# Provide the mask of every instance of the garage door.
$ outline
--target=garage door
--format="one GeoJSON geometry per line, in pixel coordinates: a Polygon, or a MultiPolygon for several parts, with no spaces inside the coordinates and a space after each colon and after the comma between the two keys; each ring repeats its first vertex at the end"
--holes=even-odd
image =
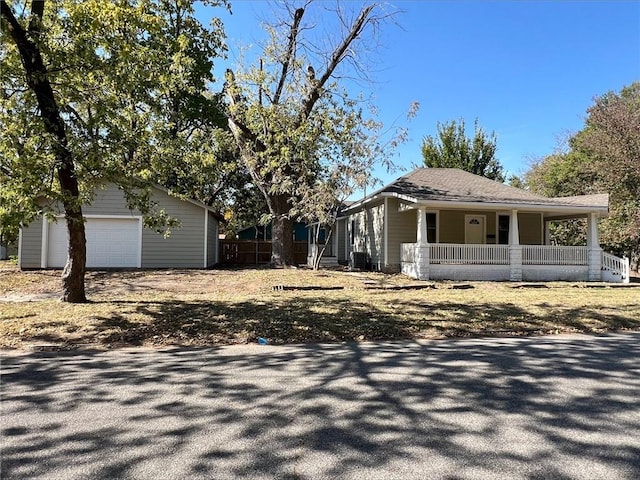
{"type": "MultiPolygon", "coordinates": [[[[87,243],[87,267],[92,268],[122,268],[139,267],[141,244],[138,218],[90,218],[86,220],[85,228],[87,243]]],[[[68,243],[68,235],[65,221],[59,218],[58,222],[49,224],[47,262],[47,267],[62,268],[66,264],[68,243]]]]}

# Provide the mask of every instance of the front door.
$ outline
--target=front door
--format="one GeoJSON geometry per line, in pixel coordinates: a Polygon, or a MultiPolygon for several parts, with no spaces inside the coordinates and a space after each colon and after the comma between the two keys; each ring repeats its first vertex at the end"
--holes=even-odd
{"type": "Polygon", "coordinates": [[[465,244],[486,244],[485,221],[485,215],[465,215],[465,244]]]}

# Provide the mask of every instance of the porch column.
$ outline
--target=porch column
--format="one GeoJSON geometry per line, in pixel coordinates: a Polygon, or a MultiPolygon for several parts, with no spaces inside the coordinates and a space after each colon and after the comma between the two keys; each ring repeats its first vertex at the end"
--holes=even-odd
{"type": "Polygon", "coordinates": [[[510,214],[509,239],[510,276],[510,281],[522,281],[522,248],[519,243],[518,210],[512,210],[510,214]]]}
{"type": "Polygon", "coordinates": [[[429,246],[427,238],[426,212],[426,208],[420,207],[417,211],[417,241],[415,253],[415,258],[417,278],[420,280],[429,280],[429,246]]]}
{"type": "Polygon", "coordinates": [[[587,221],[587,238],[588,260],[588,281],[602,281],[602,250],[599,243],[598,221],[598,217],[597,213],[593,212],[589,214],[587,221]]]}
{"type": "Polygon", "coordinates": [[[308,249],[307,264],[310,268],[314,266],[317,254],[317,245],[315,244],[316,232],[316,225],[312,225],[308,227],[308,249]]]}

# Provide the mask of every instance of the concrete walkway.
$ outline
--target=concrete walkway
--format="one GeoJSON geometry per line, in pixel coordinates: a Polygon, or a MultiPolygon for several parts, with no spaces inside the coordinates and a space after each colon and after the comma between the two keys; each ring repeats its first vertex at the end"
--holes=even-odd
{"type": "Polygon", "coordinates": [[[600,336],[566,336],[513,339],[451,340],[417,342],[298,346],[243,346],[207,349],[129,350],[96,353],[2,353],[1,449],[3,479],[164,479],[287,478],[310,479],[498,479],[640,479],[640,333],[600,336]]]}

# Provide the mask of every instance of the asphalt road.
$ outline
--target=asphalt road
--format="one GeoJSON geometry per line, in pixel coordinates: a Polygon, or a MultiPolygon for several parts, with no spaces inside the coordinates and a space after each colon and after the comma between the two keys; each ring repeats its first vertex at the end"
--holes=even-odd
{"type": "Polygon", "coordinates": [[[204,349],[130,350],[103,352],[17,354],[2,352],[1,418],[2,478],[83,479],[223,479],[227,478],[372,479],[635,479],[640,478],[640,333],[608,335],[296,346],[244,346],[204,349]]]}

